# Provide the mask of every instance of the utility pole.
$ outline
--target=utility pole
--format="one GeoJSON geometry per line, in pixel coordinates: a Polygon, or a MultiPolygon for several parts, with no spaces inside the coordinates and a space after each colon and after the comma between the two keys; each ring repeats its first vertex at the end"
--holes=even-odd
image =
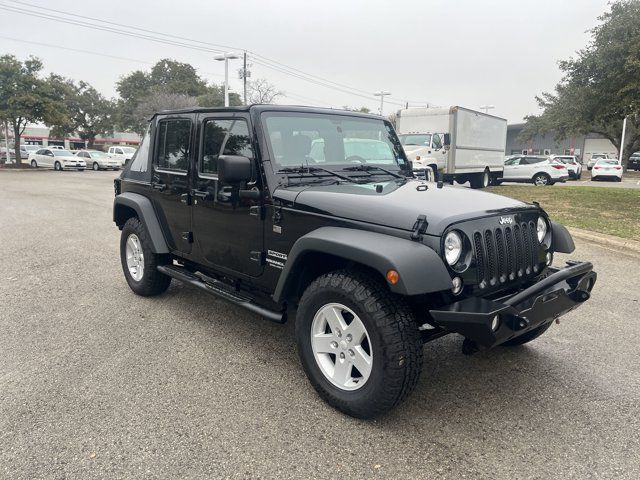
{"type": "Polygon", "coordinates": [[[225,107],[229,107],[229,90],[228,67],[228,61],[231,59],[239,59],[238,55],[232,52],[228,52],[223,54],[215,56],[214,59],[218,61],[225,61],[225,71],[224,94],[224,99],[225,107]]]}
{"type": "Polygon", "coordinates": [[[493,105],[483,105],[479,107],[480,109],[485,111],[486,114],[488,114],[488,112],[490,109],[494,109],[496,107],[493,105]]]}
{"type": "Polygon", "coordinates": [[[247,105],[247,54],[245,49],[243,56],[243,101],[244,105],[247,105]]]}
{"type": "Polygon", "coordinates": [[[381,117],[383,115],[384,97],[384,96],[391,95],[391,92],[387,91],[379,91],[372,94],[375,96],[379,96],[380,98],[380,113],[381,117]]]}
{"type": "Polygon", "coordinates": [[[627,117],[625,116],[623,123],[622,135],[621,140],[620,146],[619,161],[621,165],[622,163],[623,155],[625,142],[626,130],[627,121],[627,117]]]}
{"type": "Polygon", "coordinates": [[[9,138],[9,135],[8,120],[4,122],[5,131],[5,135],[6,153],[6,163],[9,164],[10,162],[9,138]]]}

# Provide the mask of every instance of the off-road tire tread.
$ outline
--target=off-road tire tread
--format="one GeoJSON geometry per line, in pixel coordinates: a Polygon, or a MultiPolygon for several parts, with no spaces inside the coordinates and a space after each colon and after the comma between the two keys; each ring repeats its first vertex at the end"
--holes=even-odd
{"type": "Polygon", "coordinates": [[[155,296],[161,294],[166,291],[169,286],[172,278],[163,274],[157,270],[158,265],[163,265],[169,263],[170,259],[168,255],[156,254],[151,251],[151,243],[146,229],[137,217],[131,217],[123,226],[120,246],[121,252],[121,261],[126,280],[132,290],[137,294],[143,296],[155,296]],[[145,264],[143,278],[138,282],[134,281],[130,276],[126,263],[124,245],[130,233],[135,233],[140,240],[143,250],[145,264]]]}
{"type": "MultiPolygon", "coordinates": [[[[313,386],[327,403],[352,416],[360,418],[370,418],[384,413],[403,402],[415,388],[419,380],[423,364],[423,343],[413,314],[404,299],[391,293],[382,282],[373,280],[366,273],[356,270],[341,270],[320,276],[310,284],[303,294],[300,305],[304,305],[314,295],[323,291],[328,287],[338,288],[372,319],[384,340],[382,356],[384,360],[385,387],[380,394],[365,405],[356,408],[331,394],[307,372],[313,386]]],[[[299,332],[306,336],[310,332],[299,332]]],[[[297,321],[296,330],[301,323],[297,321]]],[[[380,351],[373,354],[380,355],[380,351]]]]}

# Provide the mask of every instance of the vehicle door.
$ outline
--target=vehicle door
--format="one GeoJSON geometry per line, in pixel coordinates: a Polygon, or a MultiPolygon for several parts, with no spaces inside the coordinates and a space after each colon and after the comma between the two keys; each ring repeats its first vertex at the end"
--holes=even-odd
{"type": "Polygon", "coordinates": [[[514,180],[519,178],[518,172],[521,167],[522,156],[517,156],[506,160],[504,166],[503,179],[508,180],[514,180]]]}
{"type": "Polygon", "coordinates": [[[260,190],[261,186],[257,166],[254,162],[254,178],[244,186],[223,184],[218,178],[218,156],[223,155],[234,155],[247,157],[256,162],[249,125],[249,115],[240,113],[211,113],[199,115],[198,122],[200,126],[198,160],[193,182],[195,187],[192,191],[193,204],[192,208],[195,250],[200,262],[204,264],[256,278],[262,273],[264,260],[263,247],[263,222],[260,198],[240,198],[240,190],[260,190]]]}
{"type": "Polygon", "coordinates": [[[40,151],[41,153],[38,157],[37,161],[38,165],[53,167],[54,165],[54,155],[52,151],[48,149],[44,149],[40,151]]]}
{"type": "Polygon", "coordinates": [[[535,174],[542,171],[549,172],[550,168],[549,169],[550,162],[543,158],[535,157],[525,157],[524,160],[525,165],[521,171],[522,176],[521,179],[532,179],[535,174]]]}
{"type": "Polygon", "coordinates": [[[194,129],[193,124],[194,114],[185,114],[168,117],[162,117],[157,121],[153,157],[152,194],[154,206],[171,250],[181,253],[191,253],[193,237],[191,226],[191,216],[189,190],[189,174],[193,148],[194,129]]]}

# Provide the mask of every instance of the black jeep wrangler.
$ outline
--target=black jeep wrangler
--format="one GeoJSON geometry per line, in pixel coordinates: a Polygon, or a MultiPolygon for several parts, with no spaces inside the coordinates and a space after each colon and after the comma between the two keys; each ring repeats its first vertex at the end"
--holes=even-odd
{"type": "Polygon", "coordinates": [[[557,318],[588,299],[597,277],[590,263],[572,262],[561,268],[551,267],[554,252],[573,252],[574,244],[565,227],[551,221],[539,205],[522,203],[500,196],[416,179],[391,124],[379,116],[313,108],[258,105],[247,107],[197,109],[163,112],[155,115],[136,155],[115,182],[114,221],[121,230],[121,261],[125,277],[133,292],[146,296],[162,294],[174,278],[234,303],[275,322],[285,322],[288,315],[295,315],[298,353],[311,383],[327,402],[350,415],[365,418],[385,412],[401,402],[414,389],[422,369],[423,343],[450,333],[462,334],[467,348],[525,344],[544,333],[557,318]]]}

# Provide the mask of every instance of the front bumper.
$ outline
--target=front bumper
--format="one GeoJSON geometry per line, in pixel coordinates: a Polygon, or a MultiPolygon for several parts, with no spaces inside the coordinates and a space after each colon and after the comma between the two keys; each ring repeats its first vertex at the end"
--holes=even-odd
{"type": "Polygon", "coordinates": [[[590,262],[570,262],[562,269],[550,267],[545,277],[528,287],[514,294],[494,300],[477,297],[467,298],[444,307],[430,311],[432,318],[443,329],[460,334],[485,347],[491,347],[505,342],[552,321],[574,309],[590,298],[590,293],[596,281],[597,276],[590,262]],[[491,328],[497,316],[497,328],[491,328]]]}

